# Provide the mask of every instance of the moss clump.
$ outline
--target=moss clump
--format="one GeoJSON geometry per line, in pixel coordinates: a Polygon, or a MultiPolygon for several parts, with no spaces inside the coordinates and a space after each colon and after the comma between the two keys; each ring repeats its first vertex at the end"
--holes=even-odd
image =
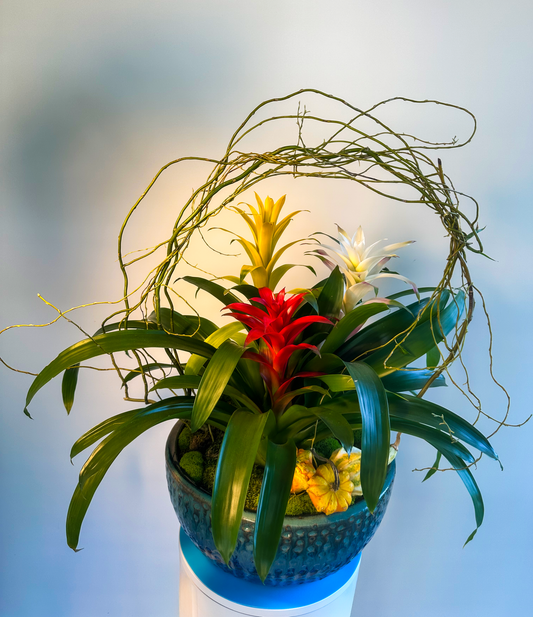
{"type": "Polygon", "coordinates": [[[332,437],[320,441],[315,444],[314,448],[317,453],[325,458],[329,458],[334,451],[341,447],[340,441],[332,437]]]}
{"type": "Polygon", "coordinates": [[[257,510],[261,488],[264,472],[264,468],[258,465],[254,464],[249,484],[245,502],[245,509],[255,511],[257,510]]]}
{"type": "Polygon", "coordinates": [[[286,511],[286,516],[299,516],[311,514],[318,514],[308,494],[306,492],[296,495],[290,495],[286,511]]]}
{"type": "Polygon", "coordinates": [[[204,489],[210,493],[212,493],[214,485],[216,473],[217,463],[217,459],[206,459],[203,474],[201,480],[201,485],[204,489]]]}
{"type": "Polygon", "coordinates": [[[213,439],[214,439],[206,450],[205,455],[206,459],[212,459],[216,461],[219,456],[222,443],[224,436],[224,432],[218,429],[213,429],[213,439]]]}
{"type": "Polygon", "coordinates": [[[178,440],[178,444],[179,450],[182,455],[189,451],[190,449],[191,429],[186,425],[179,434],[178,440]]]}
{"type": "Polygon", "coordinates": [[[199,451],[204,453],[213,441],[208,425],[204,424],[199,430],[191,434],[190,442],[189,447],[191,451],[199,451]]]}
{"type": "Polygon", "coordinates": [[[202,479],[204,468],[204,462],[203,455],[197,451],[190,451],[183,455],[180,460],[180,465],[183,470],[194,482],[199,483],[202,479]]]}

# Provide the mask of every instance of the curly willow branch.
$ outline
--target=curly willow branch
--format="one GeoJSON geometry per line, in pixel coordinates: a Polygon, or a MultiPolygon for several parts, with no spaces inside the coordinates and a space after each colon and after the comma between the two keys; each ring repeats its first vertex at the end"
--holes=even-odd
{"type": "MultiPolygon", "coordinates": [[[[231,138],[224,154],[220,159],[185,157],[171,161],[161,168],[126,216],[118,237],[118,259],[123,277],[123,308],[111,314],[102,325],[118,315],[126,328],[128,320],[134,311],[146,309],[149,299],[153,302],[156,320],[161,326],[161,310],[166,303],[172,310],[173,304],[170,292],[178,268],[195,234],[202,238],[201,228],[242,193],[266,179],[286,175],[296,178],[317,178],[353,181],[381,196],[408,204],[423,204],[437,214],[449,239],[449,251],[442,277],[431,297],[437,301],[445,290],[452,290],[452,278],[460,278],[460,287],[465,291],[467,300],[467,317],[457,328],[451,345],[447,345],[448,355],[419,393],[422,397],[434,380],[460,356],[474,308],[474,286],[467,264],[467,251],[483,255],[483,247],[478,234],[479,207],[475,199],[457,191],[443,169],[439,158],[436,163],[430,157],[431,151],[458,148],[470,143],[476,131],[476,118],[465,108],[434,100],[419,100],[397,97],[383,101],[364,111],[338,97],[313,89],[302,89],[286,96],[265,101],[252,110],[231,138]],[[195,190],[180,210],[168,239],[126,263],[123,247],[125,233],[133,216],[156,182],[166,170],[187,160],[211,164],[213,168],[203,184],[195,190]],[[376,113],[393,102],[437,106],[458,111],[470,117],[473,125],[470,136],[463,142],[430,142],[408,134],[395,132],[377,117],[376,113]],[[285,143],[267,153],[245,152],[244,143],[265,127],[271,131],[286,120],[296,123],[295,143],[285,143]],[[148,275],[140,289],[130,291],[128,268],[165,247],[166,255],[148,275]],[[347,119],[331,118],[312,114],[300,106],[301,97],[317,97],[313,100],[338,106],[347,119]],[[261,113],[292,99],[299,101],[296,113],[261,117],[261,113]],[[307,128],[326,130],[330,132],[311,146],[307,128]],[[470,219],[459,207],[459,197],[468,199],[473,210],[470,219]],[[413,195],[409,198],[394,193],[397,186],[410,188],[413,195]]],[[[407,339],[416,322],[402,334],[397,347],[407,339]]],[[[497,429],[506,424],[507,412],[503,421],[496,421],[497,429]]],[[[507,394],[503,387],[493,378],[496,384],[507,394]]]]}

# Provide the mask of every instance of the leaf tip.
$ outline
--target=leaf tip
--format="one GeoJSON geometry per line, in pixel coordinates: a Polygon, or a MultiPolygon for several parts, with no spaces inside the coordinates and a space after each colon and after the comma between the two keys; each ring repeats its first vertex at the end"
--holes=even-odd
{"type": "Polygon", "coordinates": [[[29,418],[33,420],[32,416],[30,414],[27,409],[27,407],[25,407],[23,411],[25,415],[29,418]]]}
{"type": "Polygon", "coordinates": [[[463,546],[463,548],[465,548],[467,544],[471,541],[472,541],[478,530],[477,527],[469,536],[463,546]]]}

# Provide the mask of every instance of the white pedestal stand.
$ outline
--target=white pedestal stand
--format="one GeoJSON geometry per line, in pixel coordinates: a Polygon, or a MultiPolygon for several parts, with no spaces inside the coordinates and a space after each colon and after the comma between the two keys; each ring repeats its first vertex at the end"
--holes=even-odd
{"type": "Polygon", "coordinates": [[[349,564],[334,574],[322,580],[297,586],[279,587],[264,586],[258,583],[248,582],[226,573],[215,565],[197,549],[184,532],[180,529],[179,541],[180,553],[179,617],[234,617],[238,616],[269,617],[350,617],[359,569],[360,555],[349,564]]]}

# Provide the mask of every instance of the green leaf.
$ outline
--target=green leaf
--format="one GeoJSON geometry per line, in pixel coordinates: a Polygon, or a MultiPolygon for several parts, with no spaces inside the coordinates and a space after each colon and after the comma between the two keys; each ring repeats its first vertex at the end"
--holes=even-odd
{"type": "MultiPolygon", "coordinates": [[[[204,341],[217,349],[225,341],[232,338],[245,327],[239,322],[233,322],[225,325],[218,329],[204,340],[204,341]]],[[[186,375],[198,375],[206,361],[206,357],[194,354],[188,360],[184,371],[186,375]]]]}
{"type": "Polygon", "coordinates": [[[434,428],[415,421],[411,421],[393,416],[392,415],[390,420],[392,430],[408,434],[424,440],[431,445],[439,450],[445,455],[451,454],[455,456],[459,456],[464,459],[469,463],[473,463],[475,460],[471,453],[458,441],[454,439],[451,434],[443,431],[439,428],[434,428]]]}
{"type": "Polygon", "coordinates": [[[198,288],[208,292],[226,306],[231,303],[240,302],[239,298],[233,294],[228,290],[220,285],[206,279],[199,277],[193,277],[187,276],[183,278],[183,280],[198,287],[198,288]]]}
{"type": "Polygon", "coordinates": [[[475,427],[458,415],[449,410],[427,400],[405,394],[400,395],[389,393],[388,397],[390,414],[397,417],[419,422],[438,428],[446,432],[451,432],[453,436],[476,448],[481,452],[498,461],[497,456],[486,437],[475,427]]]}
{"type": "Polygon", "coordinates": [[[79,370],[79,364],[77,364],[65,370],[62,382],[62,394],[63,402],[68,415],[69,414],[73,405],[79,370]]]}
{"type": "Polygon", "coordinates": [[[459,475],[471,497],[474,507],[476,523],[476,528],[467,539],[464,546],[472,540],[477,532],[483,521],[484,515],[484,506],[482,496],[478,486],[472,474],[461,458],[443,452],[443,455],[449,462],[459,475]]]}
{"type": "Polygon", "coordinates": [[[317,393],[325,396],[329,395],[327,390],[317,385],[309,384],[295,390],[292,390],[287,393],[277,401],[277,406],[282,408],[284,404],[288,403],[293,399],[298,396],[307,394],[312,393],[317,393]]]}
{"type": "Polygon", "coordinates": [[[331,353],[336,351],[341,345],[345,343],[350,334],[358,327],[365,323],[369,318],[390,308],[385,304],[375,303],[363,305],[358,306],[342,318],[335,326],[328,335],[321,349],[321,353],[331,353]]]}
{"type": "MultiPolygon", "coordinates": [[[[195,398],[188,396],[178,396],[168,398],[144,408],[131,410],[109,418],[92,428],[79,438],[72,447],[70,455],[71,459],[107,435],[119,428],[129,423],[135,416],[143,415],[146,410],[150,413],[155,413],[171,407],[177,409],[185,408],[191,410],[195,398]]],[[[224,430],[234,410],[231,406],[219,403],[216,408],[212,413],[210,419],[210,424],[224,430]]]]}
{"type": "Polygon", "coordinates": [[[338,439],[345,450],[350,451],[354,444],[354,440],[353,431],[350,425],[342,414],[326,408],[322,409],[320,406],[310,408],[309,411],[311,412],[324,423],[334,436],[338,439]]]}
{"type": "Polygon", "coordinates": [[[285,264],[273,270],[270,276],[269,287],[274,290],[283,276],[292,268],[300,266],[309,269],[312,273],[316,275],[315,270],[311,266],[304,264],[285,264]]]}
{"type": "MultiPolygon", "coordinates": [[[[161,327],[168,332],[176,334],[185,334],[203,340],[219,328],[216,325],[206,318],[195,315],[183,315],[173,310],[164,307],[159,310],[161,327]]],[[[157,317],[155,311],[149,315],[148,320],[155,323],[157,322],[157,317]]]]}
{"type": "Polygon", "coordinates": [[[310,361],[309,361],[303,366],[301,370],[308,371],[313,371],[327,373],[334,373],[344,369],[344,363],[337,355],[329,353],[321,353],[321,356],[313,355],[310,361]]]}
{"type": "Polygon", "coordinates": [[[113,419],[118,427],[101,443],[96,448],[80,472],[80,477],[69,506],[66,525],[67,543],[72,549],[77,550],[81,527],[87,510],[98,487],[110,466],[124,448],[142,433],[164,421],[179,418],[189,418],[191,413],[191,398],[185,400],[176,400],[164,401],[139,410],[134,415],[128,411],[127,421],[122,423],[113,419]]]}
{"type": "Polygon", "coordinates": [[[428,369],[435,369],[439,365],[441,358],[441,354],[439,349],[437,345],[436,345],[426,353],[426,365],[428,369]]]}
{"type": "Polygon", "coordinates": [[[438,470],[439,468],[441,457],[442,455],[440,451],[437,451],[437,453],[435,461],[430,469],[429,469],[424,478],[423,481],[424,482],[434,475],[438,470]]]}
{"type": "Polygon", "coordinates": [[[340,374],[333,374],[329,375],[321,375],[316,377],[323,381],[329,388],[333,392],[341,392],[346,391],[355,390],[355,385],[353,380],[350,375],[340,374]]]}
{"type": "Polygon", "coordinates": [[[247,284],[239,284],[232,288],[231,291],[236,291],[240,293],[245,296],[248,300],[259,297],[259,291],[255,286],[247,284]]]}
{"type": "MultiPolygon", "coordinates": [[[[382,380],[385,389],[392,392],[402,392],[415,391],[421,389],[433,374],[433,370],[417,369],[410,370],[399,370],[383,377],[382,380]]],[[[442,387],[447,385],[443,374],[441,374],[433,381],[430,387],[442,387]]]]}
{"type": "MultiPolygon", "coordinates": [[[[198,389],[202,379],[196,375],[177,375],[162,379],[150,390],[171,389],[198,389]]],[[[236,388],[235,388],[227,384],[223,391],[224,394],[236,400],[255,413],[262,413],[256,404],[243,393],[236,388]]]]}
{"type": "Polygon", "coordinates": [[[101,334],[119,330],[137,329],[144,330],[153,330],[157,329],[157,325],[149,321],[135,320],[122,320],[122,321],[104,325],[105,326],[98,329],[92,337],[95,337],[101,334]]]}
{"type": "Polygon", "coordinates": [[[162,331],[140,330],[123,330],[119,331],[103,334],[81,341],[66,349],[61,353],[37,375],[31,385],[27,394],[25,411],[36,393],[48,382],[64,370],[88,359],[105,354],[152,347],[177,349],[211,357],[216,349],[204,342],[190,337],[168,334],[162,331]]]}
{"type": "Polygon", "coordinates": [[[338,265],[332,272],[328,278],[317,300],[319,309],[319,314],[328,318],[337,318],[342,308],[344,293],[344,279],[340,271],[338,265]]]}
{"type": "MultiPolygon", "coordinates": [[[[387,299],[392,299],[392,300],[409,295],[415,294],[415,291],[412,289],[408,289],[403,291],[395,293],[391,295],[387,296],[387,299]]],[[[426,293],[432,293],[437,289],[434,287],[421,287],[417,289],[419,294],[426,293]]]]}
{"type": "Polygon", "coordinates": [[[241,357],[245,350],[242,346],[237,345],[230,340],[226,340],[215,352],[202,376],[193,409],[191,424],[191,431],[195,433],[204,423],[208,419],[211,412],[217,403],[233,373],[241,357]]]}
{"type": "Polygon", "coordinates": [[[427,311],[429,318],[418,323],[405,340],[403,334],[398,337],[401,343],[398,347],[394,341],[365,357],[365,362],[372,366],[380,376],[384,376],[399,368],[403,368],[425,354],[445,338],[456,325],[464,309],[465,294],[461,291],[450,302],[447,307],[442,310],[442,301],[440,315],[436,305],[427,311]]]}
{"type": "Polygon", "coordinates": [[[266,462],[255,525],[254,546],[254,563],[259,576],[263,582],[268,574],[276,555],[283,526],[283,522],[290,493],[296,462],[296,447],[293,441],[289,441],[283,444],[278,444],[273,441],[269,440],[267,450],[266,462]]]}
{"type": "Polygon", "coordinates": [[[229,421],[221,448],[216,474],[212,500],[212,531],[215,544],[224,561],[228,563],[235,548],[243,513],[246,494],[255,458],[266,422],[270,414],[255,415],[244,411],[236,411],[229,421]]]}
{"type": "Polygon", "coordinates": [[[362,417],[361,478],[362,489],[369,510],[373,512],[378,502],[384,483],[387,471],[390,437],[389,407],[386,392],[376,372],[369,366],[361,362],[345,363],[346,367],[355,384],[362,417]]]}
{"type": "Polygon", "coordinates": [[[136,369],[131,371],[124,376],[123,380],[123,384],[130,382],[134,378],[142,375],[143,374],[149,374],[155,370],[172,369],[176,367],[172,364],[164,363],[149,363],[140,366],[136,369]]]}
{"type": "MultiPolygon", "coordinates": [[[[428,303],[430,299],[424,299],[407,306],[405,311],[397,311],[385,316],[364,328],[345,343],[337,350],[337,355],[345,360],[352,360],[361,356],[373,349],[386,345],[402,332],[412,325],[416,317],[428,303]]],[[[422,313],[420,320],[423,320],[426,313],[422,313]]]]}

